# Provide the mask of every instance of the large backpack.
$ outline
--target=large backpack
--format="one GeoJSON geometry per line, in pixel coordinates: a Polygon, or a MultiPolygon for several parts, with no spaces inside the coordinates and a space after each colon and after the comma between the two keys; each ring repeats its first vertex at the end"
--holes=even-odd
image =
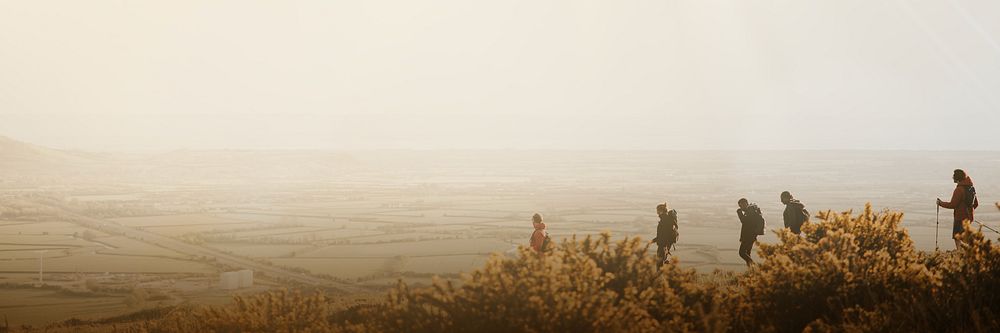
{"type": "Polygon", "coordinates": [[[800,202],[797,202],[797,203],[801,209],[800,215],[797,222],[798,222],[798,226],[801,227],[804,223],[808,222],[810,218],[810,214],[808,210],[804,207],[806,206],[800,202]]]}
{"type": "Polygon", "coordinates": [[[763,218],[761,209],[755,204],[750,204],[746,210],[747,216],[754,224],[754,229],[758,235],[764,235],[765,231],[765,219],[763,218]]]}
{"type": "MultiPolygon", "coordinates": [[[[672,245],[677,243],[679,237],[679,233],[676,229],[670,228],[668,236],[668,244],[672,245]]],[[[678,219],[676,210],[671,210],[667,213],[669,218],[674,225],[678,225],[678,219]]]]}
{"type": "Polygon", "coordinates": [[[975,197],[977,196],[976,191],[974,186],[966,186],[965,189],[964,198],[963,202],[966,206],[970,208],[974,206],[975,203],[977,198],[975,197]]]}

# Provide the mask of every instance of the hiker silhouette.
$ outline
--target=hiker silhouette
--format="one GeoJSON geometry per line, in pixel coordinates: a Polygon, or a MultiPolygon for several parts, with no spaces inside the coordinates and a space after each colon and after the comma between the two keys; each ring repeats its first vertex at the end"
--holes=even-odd
{"type": "Polygon", "coordinates": [[[675,210],[669,209],[666,202],[659,204],[656,208],[656,212],[659,218],[656,236],[651,242],[656,243],[657,249],[658,267],[662,266],[670,252],[670,248],[674,246],[677,241],[679,235],[677,213],[675,210]]]}
{"type": "Polygon", "coordinates": [[[752,204],[745,198],[738,199],[737,215],[741,223],[739,256],[745,261],[748,267],[752,266],[753,262],[751,255],[752,248],[757,239],[757,235],[763,235],[765,222],[760,209],[756,204],[752,204]]]}
{"type": "Polygon", "coordinates": [[[794,198],[790,192],[785,191],[780,194],[780,201],[786,206],[783,215],[784,223],[784,227],[790,229],[794,234],[799,235],[801,234],[801,227],[809,218],[809,214],[802,203],[798,200],[794,198]]]}

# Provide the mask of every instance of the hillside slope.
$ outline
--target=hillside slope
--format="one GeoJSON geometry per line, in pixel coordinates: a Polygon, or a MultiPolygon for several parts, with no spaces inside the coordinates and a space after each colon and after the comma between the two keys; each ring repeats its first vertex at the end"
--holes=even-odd
{"type": "Polygon", "coordinates": [[[53,149],[35,145],[15,140],[4,136],[0,136],[0,170],[37,171],[47,170],[53,168],[66,168],[80,165],[82,163],[88,164],[98,161],[98,156],[94,154],[53,149]]]}

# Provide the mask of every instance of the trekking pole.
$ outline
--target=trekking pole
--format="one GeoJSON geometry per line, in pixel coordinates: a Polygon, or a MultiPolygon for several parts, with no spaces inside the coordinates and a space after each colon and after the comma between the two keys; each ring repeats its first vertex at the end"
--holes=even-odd
{"type": "Polygon", "coordinates": [[[977,220],[973,221],[981,226],[986,228],[998,234],[1000,234],[1000,231],[998,231],[987,225],[982,223],[977,220]]]}
{"type": "Polygon", "coordinates": [[[936,220],[935,241],[935,251],[937,252],[939,249],[939,230],[940,218],[939,220],[940,212],[940,205],[936,205],[936,220]]]}

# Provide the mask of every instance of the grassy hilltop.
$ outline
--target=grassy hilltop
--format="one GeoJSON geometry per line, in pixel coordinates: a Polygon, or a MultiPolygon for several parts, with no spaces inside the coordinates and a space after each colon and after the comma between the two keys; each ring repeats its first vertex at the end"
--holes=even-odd
{"type": "Polygon", "coordinates": [[[906,230],[901,227],[903,212],[875,211],[869,205],[862,213],[821,211],[803,230],[803,238],[787,232],[779,233],[779,243],[760,245],[758,267],[745,273],[700,274],[675,264],[658,271],[646,241],[636,238],[613,240],[611,235],[567,240],[555,245],[545,257],[524,249],[514,257],[495,256],[484,267],[465,275],[460,283],[440,281],[430,288],[412,288],[400,282],[381,302],[341,308],[322,295],[294,292],[281,292],[236,299],[234,304],[222,307],[180,307],[154,310],[99,322],[72,321],[47,328],[27,331],[118,332],[801,332],[997,332],[1000,328],[1000,247],[975,226],[968,226],[960,238],[969,246],[952,252],[917,252],[906,230]]]}

